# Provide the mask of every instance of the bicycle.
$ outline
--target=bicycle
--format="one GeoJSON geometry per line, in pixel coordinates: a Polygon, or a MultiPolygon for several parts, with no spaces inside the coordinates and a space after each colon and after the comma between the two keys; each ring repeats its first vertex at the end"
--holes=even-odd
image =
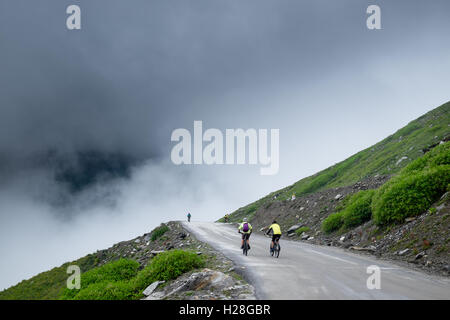
{"type": "MultiPolygon", "coordinates": [[[[280,238],[276,238],[276,240],[274,242],[273,249],[270,242],[270,245],[269,243],[270,255],[272,256],[276,256],[274,257],[278,258],[280,253],[281,247],[279,243],[280,238]]],[[[266,237],[273,239],[267,234],[266,233],[266,237]]]]}
{"type": "MultiPolygon", "coordinates": [[[[243,255],[247,256],[248,255],[249,245],[247,242],[248,238],[249,237],[244,237],[243,242],[244,242],[243,247],[243,255]]],[[[244,234],[240,232],[238,232],[241,234],[244,234]]],[[[248,234],[247,234],[248,236],[250,235],[248,234]]],[[[246,235],[245,233],[244,235],[246,235]]]]}
{"type": "Polygon", "coordinates": [[[274,243],[273,248],[270,248],[271,256],[275,256],[277,259],[279,256],[281,248],[279,243],[279,239],[275,239],[277,240],[274,243]]]}
{"type": "Polygon", "coordinates": [[[248,254],[248,246],[247,241],[244,241],[243,251],[243,255],[247,256],[248,254]]]}

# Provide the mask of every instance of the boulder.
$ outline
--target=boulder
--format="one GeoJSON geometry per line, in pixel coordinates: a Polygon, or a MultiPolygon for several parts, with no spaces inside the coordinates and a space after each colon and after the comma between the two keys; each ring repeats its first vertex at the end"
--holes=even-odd
{"type": "Polygon", "coordinates": [[[424,258],[425,252],[421,252],[419,253],[415,256],[415,260],[421,259],[423,256],[424,258]]]}
{"type": "Polygon", "coordinates": [[[292,226],[288,229],[287,233],[290,234],[295,232],[295,231],[305,225],[303,224],[297,224],[292,226]]]}
{"type": "Polygon", "coordinates": [[[158,286],[160,284],[165,282],[163,281],[156,281],[149,285],[143,292],[144,295],[146,296],[150,296],[158,286]]]}
{"type": "Polygon", "coordinates": [[[405,156],[401,157],[396,163],[396,167],[397,166],[403,161],[409,158],[405,156]]]}

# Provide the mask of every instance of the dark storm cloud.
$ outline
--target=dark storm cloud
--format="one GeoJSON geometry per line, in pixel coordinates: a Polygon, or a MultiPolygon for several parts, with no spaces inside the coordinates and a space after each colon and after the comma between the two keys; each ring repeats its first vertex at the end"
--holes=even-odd
{"type": "MultiPolygon", "coordinates": [[[[65,8],[73,2],[44,0],[37,3],[20,0],[0,3],[0,174],[11,176],[27,167],[42,167],[42,160],[50,152],[61,156],[61,160],[79,157],[82,152],[104,153],[103,158],[110,158],[115,154],[128,157],[130,162],[148,159],[167,159],[170,133],[174,128],[190,126],[195,119],[209,121],[216,126],[243,127],[266,126],[268,118],[276,128],[287,122],[269,116],[275,106],[249,104],[243,108],[242,96],[262,95],[282,89],[284,85],[297,86],[301,94],[304,86],[320,80],[335,68],[361,68],[375,56],[386,53],[399,36],[407,43],[421,30],[439,26],[439,19],[427,19],[443,13],[450,6],[444,1],[435,1],[431,7],[424,2],[396,1],[378,1],[387,17],[384,26],[390,29],[389,33],[369,34],[365,26],[365,10],[370,1],[295,1],[291,0],[225,1],[193,0],[177,1],[76,1],[82,7],[82,31],[68,31],[65,27],[65,8]],[[232,101],[224,107],[220,102],[230,97],[232,101]]],[[[93,169],[81,167],[80,173],[93,169]]]]}
{"type": "Polygon", "coordinates": [[[196,0],[191,1],[79,1],[82,11],[82,32],[70,32],[64,29],[65,8],[71,1],[41,1],[35,4],[28,1],[8,1],[2,3],[1,18],[1,39],[2,45],[0,65],[1,133],[0,150],[26,155],[50,148],[73,150],[92,149],[121,150],[144,157],[159,155],[167,144],[168,131],[186,119],[205,118],[216,112],[213,105],[208,109],[195,106],[195,99],[216,96],[237,88],[258,87],[257,82],[273,82],[295,71],[307,75],[312,67],[310,62],[313,58],[325,69],[331,64],[330,56],[340,54],[334,50],[317,56],[316,51],[325,43],[336,43],[346,39],[345,31],[348,24],[342,23],[352,10],[345,10],[345,5],[309,3],[294,1],[249,1],[244,3],[196,0]],[[322,35],[317,34],[327,23],[332,28],[342,27],[339,33],[322,35]],[[336,12],[335,18],[328,15],[331,10],[336,12]],[[312,13],[317,13],[312,20],[312,13]]]}

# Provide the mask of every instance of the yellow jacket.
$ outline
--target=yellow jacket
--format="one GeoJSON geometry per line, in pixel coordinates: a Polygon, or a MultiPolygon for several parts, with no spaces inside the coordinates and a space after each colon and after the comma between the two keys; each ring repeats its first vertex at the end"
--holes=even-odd
{"type": "Polygon", "coordinates": [[[281,229],[279,225],[280,224],[274,223],[276,224],[272,224],[269,228],[268,230],[269,232],[271,228],[272,230],[274,235],[280,235],[282,234],[281,229]]]}

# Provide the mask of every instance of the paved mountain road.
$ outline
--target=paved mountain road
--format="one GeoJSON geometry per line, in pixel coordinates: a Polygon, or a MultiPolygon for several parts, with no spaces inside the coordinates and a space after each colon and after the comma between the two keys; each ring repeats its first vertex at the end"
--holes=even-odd
{"type": "Polygon", "coordinates": [[[269,249],[270,239],[259,234],[252,234],[250,241],[251,249],[248,256],[243,256],[240,246],[240,236],[235,225],[207,222],[183,222],[184,227],[196,236],[199,240],[207,243],[221,252],[235,263],[236,267],[245,273],[248,280],[255,288],[258,299],[450,299],[450,279],[431,276],[370,257],[354,254],[338,248],[318,246],[302,242],[292,241],[282,237],[280,258],[274,258],[269,255],[269,249]],[[376,265],[381,269],[381,289],[368,289],[366,284],[368,279],[367,266],[376,265]]]}

